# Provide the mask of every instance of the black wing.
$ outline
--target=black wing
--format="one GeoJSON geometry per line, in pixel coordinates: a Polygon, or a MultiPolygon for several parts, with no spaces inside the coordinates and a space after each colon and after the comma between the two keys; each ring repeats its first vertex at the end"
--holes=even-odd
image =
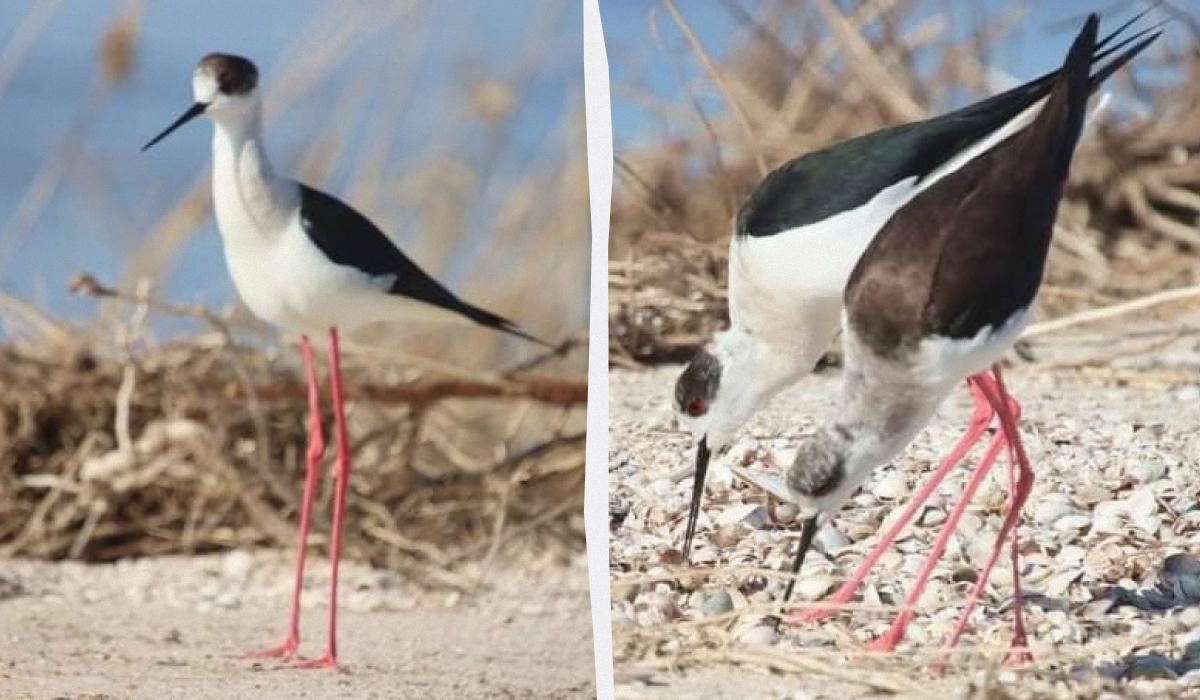
{"type": "Polygon", "coordinates": [[[414,263],[370,220],[337,198],[300,183],[301,197],[300,213],[302,226],[312,242],[333,262],[359,270],[371,276],[394,275],[395,279],[388,293],[413,299],[457,313],[479,324],[539,343],[546,343],[527,334],[510,321],[498,315],[463,301],[414,263]]]}
{"type": "MultiPolygon", "coordinates": [[[[960,109],[932,119],[879,130],[794,159],[767,175],[746,201],[738,215],[735,230],[739,236],[768,236],[793,228],[817,222],[866,203],[881,190],[908,177],[924,177],[1049,94],[1059,74],[1058,69],[1012,89],[960,109]]],[[[1096,43],[1089,61],[1092,66],[1153,31],[1155,27],[1143,30],[1111,46],[1105,46],[1145,14],[1145,10],[1096,43]]],[[[1092,92],[1137,51],[1130,51],[1117,57],[1090,77],[1089,88],[1092,92]]]]}
{"type": "MultiPolygon", "coordinates": [[[[884,356],[913,346],[922,339],[934,335],[960,339],[972,338],[984,327],[998,328],[1018,311],[1031,305],[1040,284],[1057,209],[1068,174],[1071,158],[1084,122],[1087,100],[1094,88],[1088,73],[1098,19],[1092,14],[1075,41],[1046,104],[1032,124],[918,195],[885,224],[857,263],[844,291],[847,312],[854,331],[875,353],[884,356]]],[[[1124,64],[1157,37],[1155,33],[1130,49],[1117,60],[1124,64]]]]}

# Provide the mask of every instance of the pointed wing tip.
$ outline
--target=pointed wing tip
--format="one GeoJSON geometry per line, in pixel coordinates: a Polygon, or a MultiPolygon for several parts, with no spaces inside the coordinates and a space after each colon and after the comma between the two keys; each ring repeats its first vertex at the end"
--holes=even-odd
{"type": "Polygon", "coordinates": [[[529,333],[515,323],[506,319],[501,318],[500,323],[493,327],[506,333],[541,346],[545,348],[559,352],[564,351],[564,344],[554,344],[540,338],[529,333]]]}

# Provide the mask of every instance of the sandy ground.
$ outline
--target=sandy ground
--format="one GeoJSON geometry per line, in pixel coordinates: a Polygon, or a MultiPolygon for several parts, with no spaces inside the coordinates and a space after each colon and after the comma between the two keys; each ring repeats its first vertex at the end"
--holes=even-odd
{"type": "MultiPolygon", "coordinates": [[[[891,614],[844,613],[819,626],[789,627],[775,635],[762,628],[762,612],[779,599],[782,582],[740,572],[744,567],[785,570],[797,528],[762,522],[761,493],[712,471],[691,572],[678,566],[671,551],[682,539],[693,454],[689,438],[674,424],[669,397],[679,366],[641,371],[614,371],[610,377],[610,478],[615,511],[613,539],[614,631],[619,698],[715,697],[838,698],[871,696],[869,684],[855,684],[854,673],[915,689],[914,698],[933,692],[920,661],[902,662],[936,647],[959,612],[965,588],[955,577],[978,564],[981,543],[989,545],[1004,509],[1005,471],[997,468],[968,512],[976,531],[954,537],[899,651],[900,663],[875,663],[859,653],[864,643],[885,630],[891,614]],[[708,625],[705,605],[723,591],[732,594],[733,610],[708,625]]],[[[1089,696],[1200,697],[1200,663],[1178,678],[1155,672],[1115,685],[1096,671],[1106,664],[1122,664],[1154,653],[1187,661],[1200,640],[1200,606],[1156,614],[1127,608],[1105,613],[1095,595],[1107,585],[1147,586],[1166,554],[1196,551],[1200,535],[1200,436],[1200,354],[1195,347],[1169,358],[1171,370],[1128,366],[1130,380],[1105,384],[1071,371],[1019,365],[1008,373],[1010,388],[1023,401],[1026,442],[1038,476],[1023,526],[1026,588],[1042,595],[1045,606],[1029,605],[1031,643],[1040,660],[1035,674],[1000,672],[1001,684],[1028,682],[1017,697],[1073,697],[1086,686],[1089,696]],[[1177,382],[1179,371],[1190,372],[1194,382],[1177,382]],[[1062,508],[1041,507],[1051,499],[1062,508]],[[1072,678],[1090,678],[1076,687],[1072,678]]],[[[798,591],[803,599],[819,599],[860,561],[888,513],[897,510],[897,492],[908,494],[956,439],[971,408],[964,390],[950,399],[902,459],[879,471],[850,510],[834,521],[841,543],[807,562],[798,591]]],[[[730,455],[773,452],[777,464],[786,464],[796,439],[835,409],[841,373],[826,371],[783,393],[745,429],[730,455]]],[[[871,602],[885,608],[898,605],[967,470],[957,470],[917,524],[889,553],[866,587],[871,602]]],[[[978,649],[1007,644],[1012,579],[998,567],[966,642],[978,649]]],[[[997,667],[975,667],[937,682],[937,692],[970,697],[997,667]]]]}
{"type": "MultiPolygon", "coordinates": [[[[488,590],[478,594],[416,592],[398,575],[358,566],[345,566],[339,654],[346,672],[288,669],[277,663],[242,660],[236,655],[282,641],[290,577],[290,557],[283,553],[237,551],[221,555],[155,558],[104,565],[11,561],[0,563],[0,698],[72,699],[185,698],[594,698],[593,663],[585,560],[581,555],[568,567],[549,563],[493,572],[488,590]]],[[[303,654],[317,654],[324,648],[326,561],[311,561],[302,620],[303,654]]]]}

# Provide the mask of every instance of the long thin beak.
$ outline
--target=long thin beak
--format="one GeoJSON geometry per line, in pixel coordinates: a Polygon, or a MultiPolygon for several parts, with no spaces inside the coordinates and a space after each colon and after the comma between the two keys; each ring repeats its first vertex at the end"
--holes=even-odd
{"type": "Polygon", "coordinates": [[[793,591],[796,581],[796,575],[800,570],[817,531],[819,514],[812,516],[804,521],[798,550],[792,566],[792,572],[793,576],[789,581],[785,590],[783,602],[788,602],[793,591]]]}
{"type": "Polygon", "coordinates": [[[702,495],[710,456],[710,452],[707,445],[706,437],[699,442],[697,450],[692,494],[682,551],[684,561],[690,563],[690,551],[697,523],[702,495]]]}
{"type": "Polygon", "coordinates": [[[204,103],[196,102],[185,111],[182,115],[163,131],[151,140],[141,148],[143,152],[159,142],[171,133],[189,121],[202,114],[208,106],[204,103]]]}

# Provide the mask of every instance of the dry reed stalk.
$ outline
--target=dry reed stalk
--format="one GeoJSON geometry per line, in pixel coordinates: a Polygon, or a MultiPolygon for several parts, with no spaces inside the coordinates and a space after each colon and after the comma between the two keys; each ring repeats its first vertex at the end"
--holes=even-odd
{"type": "MultiPolygon", "coordinates": [[[[50,157],[44,160],[11,214],[0,228],[0,276],[4,272],[16,251],[35,224],[49,207],[65,176],[73,169],[82,153],[91,128],[100,115],[114,88],[128,78],[134,58],[141,13],[141,2],[129,2],[121,13],[117,15],[103,36],[98,54],[99,69],[92,87],[78,107],[50,157]]],[[[20,33],[13,41],[24,41],[20,33]]]]}
{"type": "Polygon", "coordinates": [[[28,10],[12,33],[0,54],[0,96],[1,98],[12,77],[22,65],[26,56],[48,21],[63,0],[36,0],[28,5],[28,10]]]}
{"type": "Polygon", "coordinates": [[[743,133],[744,143],[747,149],[751,153],[758,168],[759,176],[765,176],[768,171],[766,163],[760,150],[745,112],[738,101],[733,97],[729,86],[711,58],[696,37],[690,26],[682,16],[672,0],[663,0],[663,4],[671,15],[677,26],[688,42],[690,48],[696,55],[704,69],[725,100],[743,133]]]}

